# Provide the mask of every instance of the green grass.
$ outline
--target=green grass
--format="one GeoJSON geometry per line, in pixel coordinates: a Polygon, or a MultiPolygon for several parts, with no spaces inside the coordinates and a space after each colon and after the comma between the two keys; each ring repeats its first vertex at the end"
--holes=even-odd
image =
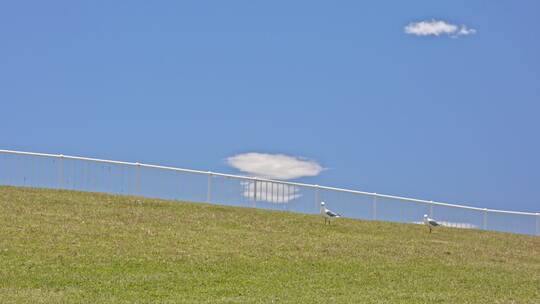
{"type": "Polygon", "coordinates": [[[439,229],[429,235],[425,227],[417,225],[362,221],[342,219],[329,226],[318,216],[190,203],[185,203],[77,192],[0,187],[0,303],[7,303],[491,303],[540,303],[540,237],[469,230],[439,229]]]}

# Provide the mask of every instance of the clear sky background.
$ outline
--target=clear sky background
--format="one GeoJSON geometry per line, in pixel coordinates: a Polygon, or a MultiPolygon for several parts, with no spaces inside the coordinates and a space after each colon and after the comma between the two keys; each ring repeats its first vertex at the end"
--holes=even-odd
{"type": "Polygon", "coordinates": [[[0,3],[0,148],[65,154],[162,164],[212,171],[240,173],[226,163],[227,158],[245,152],[276,153],[308,158],[326,168],[317,176],[294,179],[305,182],[485,207],[540,212],[540,31],[540,1],[143,1],[4,1],[0,3]],[[447,35],[421,37],[404,33],[404,28],[412,22],[439,20],[477,30],[475,34],[454,37],[447,35]]]}

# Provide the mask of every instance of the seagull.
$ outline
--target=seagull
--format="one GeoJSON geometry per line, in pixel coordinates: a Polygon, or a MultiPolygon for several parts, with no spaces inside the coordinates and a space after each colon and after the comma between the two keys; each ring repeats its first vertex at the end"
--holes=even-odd
{"type": "Polygon", "coordinates": [[[431,233],[433,228],[441,225],[433,219],[429,218],[427,214],[424,214],[424,220],[423,220],[425,225],[428,226],[430,233],[431,233]]]}
{"type": "Polygon", "coordinates": [[[333,218],[338,218],[342,216],[326,208],[324,202],[321,202],[321,206],[320,211],[321,215],[324,216],[325,220],[325,225],[328,221],[328,224],[330,224],[330,219],[333,218]]]}

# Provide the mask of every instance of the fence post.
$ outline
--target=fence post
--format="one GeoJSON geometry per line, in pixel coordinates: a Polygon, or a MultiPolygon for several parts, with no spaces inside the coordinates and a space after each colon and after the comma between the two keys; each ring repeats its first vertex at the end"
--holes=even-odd
{"type": "Polygon", "coordinates": [[[138,161],[136,164],[135,182],[134,189],[134,194],[138,195],[139,191],[139,184],[140,164],[138,161]]]}
{"type": "Polygon", "coordinates": [[[211,182],[212,172],[210,171],[208,171],[208,176],[207,193],[207,202],[210,203],[211,201],[211,182]]]}
{"type": "Polygon", "coordinates": [[[483,229],[486,230],[487,230],[487,208],[484,208],[483,217],[483,229]]]}
{"type": "Polygon", "coordinates": [[[58,182],[58,189],[61,190],[62,188],[62,160],[64,156],[63,155],[59,155],[59,162],[58,175],[59,173],[58,182]]]}
{"type": "Polygon", "coordinates": [[[429,217],[432,218],[433,218],[433,206],[434,204],[433,203],[435,202],[431,201],[430,200],[430,204],[429,217]]]}
{"type": "Polygon", "coordinates": [[[254,200],[254,204],[253,202],[254,207],[256,207],[257,195],[257,179],[253,179],[254,185],[254,192],[253,196],[254,200]]]}
{"type": "Polygon", "coordinates": [[[377,194],[375,193],[373,193],[374,197],[373,195],[373,220],[375,221],[377,217],[377,194]]]}
{"type": "Polygon", "coordinates": [[[539,236],[540,236],[540,213],[536,213],[536,235],[539,236]]]}
{"type": "Polygon", "coordinates": [[[320,210],[318,198],[319,185],[315,185],[316,189],[315,187],[315,200],[316,210],[320,210]]]}

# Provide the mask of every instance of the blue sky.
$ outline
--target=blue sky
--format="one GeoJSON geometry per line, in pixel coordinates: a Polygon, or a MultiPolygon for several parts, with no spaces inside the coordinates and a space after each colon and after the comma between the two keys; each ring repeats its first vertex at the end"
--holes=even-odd
{"type": "Polygon", "coordinates": [[[485,207],[540,212],[540,119],[540,40],[539,1],[277,1],[265,2],[243,1],[90,1],[5,1],[0,4],[0,100],[2,110],[0,148],[77,155],[162,164],[213,171],[239,173],[226,162],[229,157],[248,152],[279,154],[308,158],[325,168],[319,175],[294,179],[299,181],[485,207]],[[418,36],[405,33],[405,27],[414,22],[440,20],[477,31],[469,35],[418,36]]]}

